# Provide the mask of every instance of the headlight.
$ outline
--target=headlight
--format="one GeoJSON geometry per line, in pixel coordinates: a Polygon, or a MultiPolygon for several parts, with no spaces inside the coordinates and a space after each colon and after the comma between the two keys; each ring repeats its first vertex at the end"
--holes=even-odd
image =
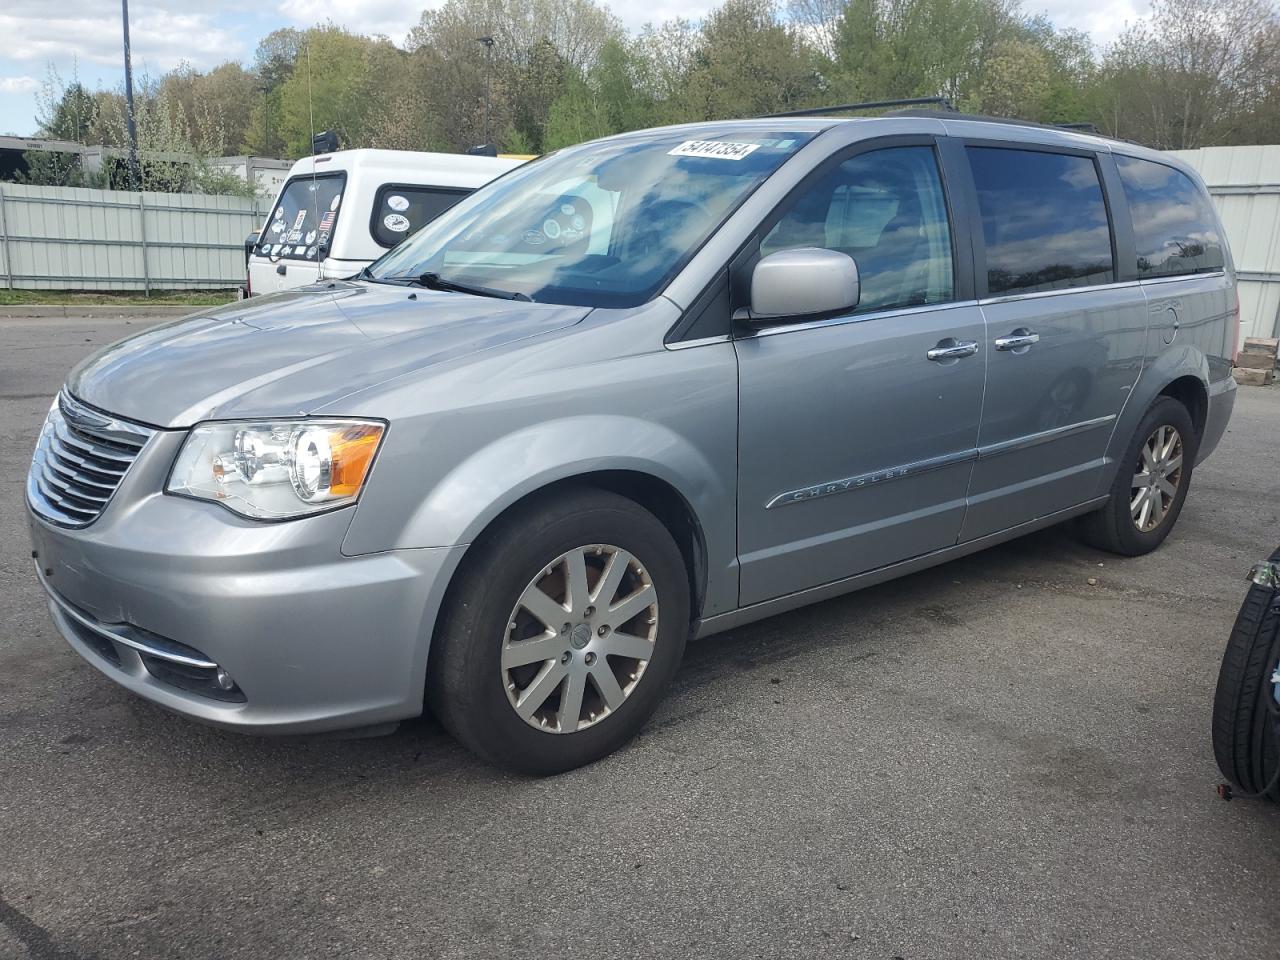
{"type": "Polygon", "coordinates": [[[281,520],[316,513],[356,501],[385,429],[382,423],[352,420],[305,420],[209,423],[193,427],[176,459],[165,492],[217,502],[250,519],[281,520]]]}

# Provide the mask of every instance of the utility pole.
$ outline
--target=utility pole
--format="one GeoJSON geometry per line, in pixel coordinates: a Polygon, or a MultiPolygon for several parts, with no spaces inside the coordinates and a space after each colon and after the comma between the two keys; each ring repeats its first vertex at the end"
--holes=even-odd
{"type": "Polygon", "coordinates": [[[122,4],[126,106],[126,120],[129,143],[129,169],[132,189],[141,190],[142,186],[138,155],[132,76],[129,28],[128,0],[121,0],[122,4]]]}
{"type": "Polygon", "coordinates": [[[485,47],[486,64],[485,77],[486,82],[485,95],[485,107],[484,140],[486,145],[490,143],[491,89],[491,71],[492,51],[495,41],[492,36],[483,36],[475,39],[485,47]]]}

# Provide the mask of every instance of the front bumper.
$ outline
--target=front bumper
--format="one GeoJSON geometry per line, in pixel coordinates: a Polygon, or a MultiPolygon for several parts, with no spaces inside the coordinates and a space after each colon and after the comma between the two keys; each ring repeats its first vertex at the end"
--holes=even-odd
{"type": "MultiPolygon", "coordinates": [[[[50,613],[61,634],[89,663],[126,688],[165,707],[204,722],[254,733],[307,733],[380,724],[420,714],[430,638],[444,590],[462,552],[462,547],[391,551],[355,557],[342,556],[340,548],[353,511],[346,509],[285,523],[264,524],[240,519],[219,506],[156,493],[172,456],[153,448],[137,461],[105,512],[94,524],[79,530],[62,529],[28,512],[37,577],[50,596],[50,613]],[[243,702],[215,698],[148,666],[147,657],[164,659],[214,663],[234,679],[243,702]]],[[[177,663],[199,677],[200,665],[177,663]]]]}

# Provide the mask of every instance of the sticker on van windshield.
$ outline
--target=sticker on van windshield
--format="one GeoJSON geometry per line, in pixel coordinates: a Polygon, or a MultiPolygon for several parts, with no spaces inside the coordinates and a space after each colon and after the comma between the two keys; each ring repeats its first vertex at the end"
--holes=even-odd
{"type": "Polygon", "coordinates": [[[270,229],[272,233],[278,234],[284,232],[285,226],[282,219],[275,219],[272,223],[270,229]]]}
{"type": "Polygon", "coordinates": [[[740,160],[759,148],[759,144],[734,142],[690,140],[685,142],[668,152],[668,155],[711,158],[730,160],[740,160]]]}
{"type": "Polygon", "coordinates": [[[402,212],[408,208],[409,202],[406,197],[399,195],[389,195],[386,201],[388,207],[393,211],[402,212]]]}
{"type": "Polygon", "coordinates": [[[410,223],[408,219],[402,215],[393,213],[386,216],[383,221],[385,227],[390,231],[396,233],[406,232],[409,229],[410,223]]]}
{"type": "Polygon", "coordinates": [[[301,228],[305,220],[307,212],[306,208],[299,210],[295,219],[291,233],[300,231],[301,228]]]}
{"type": "Polygon", "coordinates": [[[305,235],[304,242],[307,244],[311,244],[315,242],[317,234],[316,231],[310,231],[305,235]]]}
{"type": "Polygon", "coordinates": [[[332,211],[336,211],[340,203],[341,198],[341,194],[337,194],[339,195],[335,195],[330,204],[329,209],[332,211]]]}

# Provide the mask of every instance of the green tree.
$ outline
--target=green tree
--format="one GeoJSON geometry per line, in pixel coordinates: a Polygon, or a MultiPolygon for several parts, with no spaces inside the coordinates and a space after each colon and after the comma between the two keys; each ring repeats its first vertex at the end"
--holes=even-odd
{"type": "Polygon", "coordinates": [[[369,106],[378,102],[378,97],[389,95],[402,71],[406,55],[384,39],[363,37],[331,25],[307,30],[295,67],[280,87],[279,129],[289,156],[298,157],[310,154],[312,134],[333,129],[344,147],[360,146],[367,142],[373,117],[369,106]]]}
{"type": "Polygon", "coordinates": [[[1270,0],[1154,0],[1149,17],[1128,27],[1106,54],[1101,72],[1099,122],[1107,132],[1164,149],[1182,149],[1221,143],[1256,142],[1260,106],[1273,101],[1280,78],[1280,16],[1270,0]]]}
{"type": "Polygon", "coordinates": [[[773,0],[727,0],[704,20],[682,99],[690,119],[714,119],[757,116],[805,106],[817,99],[822,86],[814,53],[806,46],[797,30],[780,22],[773,0]]]}

